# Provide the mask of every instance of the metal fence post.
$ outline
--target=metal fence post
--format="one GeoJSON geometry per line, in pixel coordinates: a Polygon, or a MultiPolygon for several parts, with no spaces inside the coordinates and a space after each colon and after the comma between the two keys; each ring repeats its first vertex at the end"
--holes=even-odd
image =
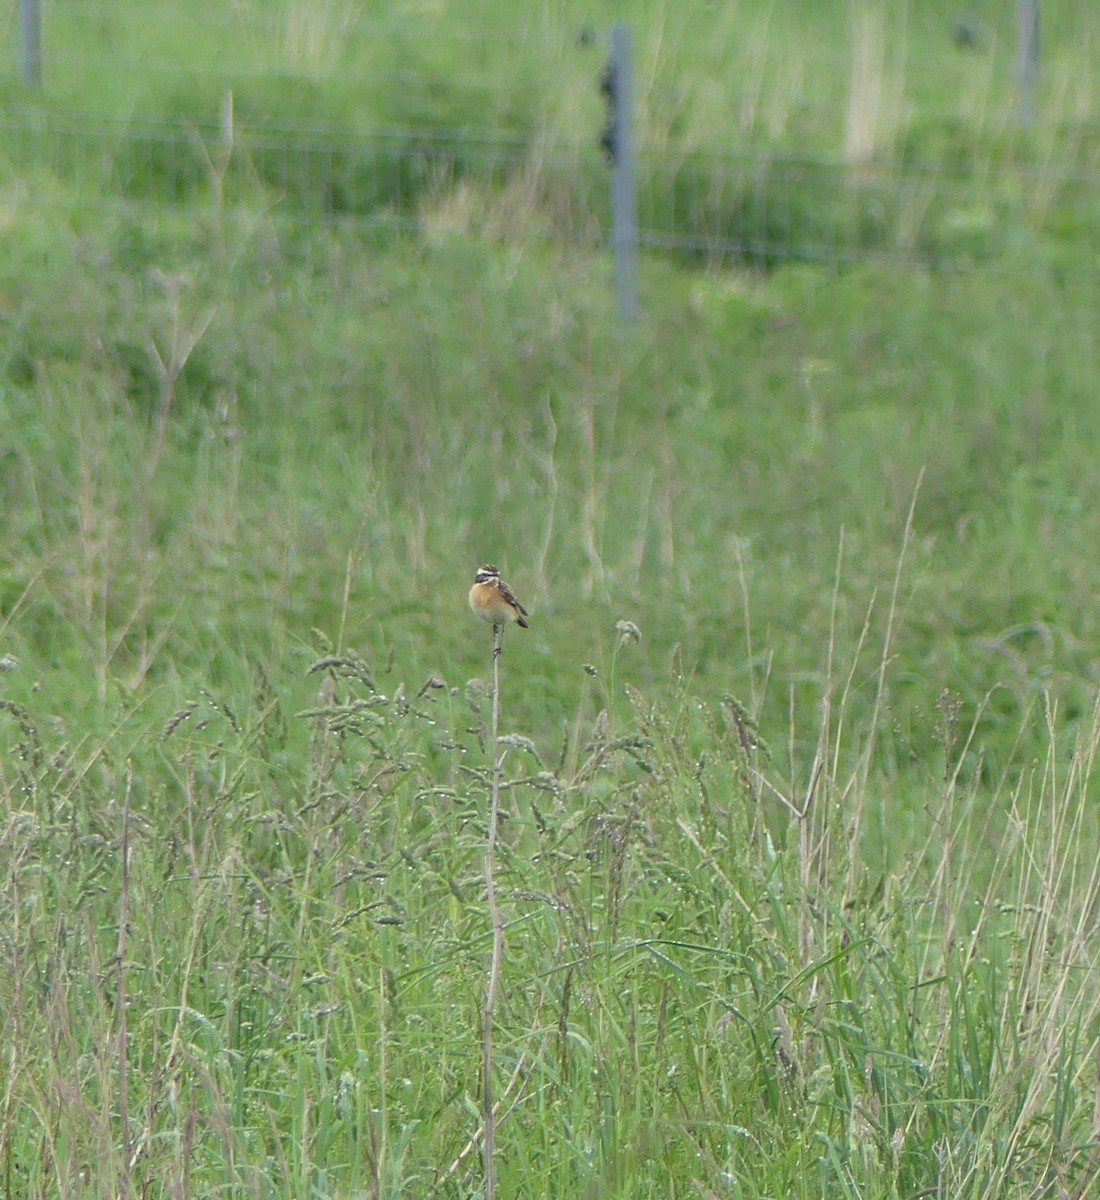
{"type": "Polygon", "coordinates": [[[1018,63],[1020,120],[1022,125],[1031,126],[1034,114],[1034,87],[1037,74],[1040,49],[1040,25],[1039,0],[1018,0],[1018,63]]]}
{"type": "Polygon", "coordinates": [[[637,218],[636,173],[633,123],[632,78],[632,40],[629,26],[620,22],[612,27],[610,39],[610,58],[604,84],[610,105],[609,129],[605,138],[605,147],[611,156],[612,172],[612,242],[617,310],[621,320],[634,321],[638,313],[637,271],[637,218]]]}
{"type": "Polygon", "coordinates": [[[42,80],[42,47],[41,0],[20,0],[22,31],[22,73],[23,81],[27,86],[40,87],[42,80]]]}

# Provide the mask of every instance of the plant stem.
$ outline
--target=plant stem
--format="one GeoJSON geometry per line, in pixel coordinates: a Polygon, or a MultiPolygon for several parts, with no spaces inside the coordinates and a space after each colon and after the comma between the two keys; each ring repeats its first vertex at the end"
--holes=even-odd
{"type": "Polygon", "coordinates": [[[495,1143],[495,1118],[492,1081],[494,1012],[499,991],[503,948],[503,926],[496,896],[494,871],[499,812],[500,780],[502,763],[498,745],[500,702],[500,683],[499,660],[502,648],[503,626],[494,625],[493,676],[491,725],[492,769],[490,811],[484,861],[486,888],[492,931],[492,947],[489,977],[484,1009],[483,1044],[483,1073],[485,1200],[496,1200],[495,1143]]]}

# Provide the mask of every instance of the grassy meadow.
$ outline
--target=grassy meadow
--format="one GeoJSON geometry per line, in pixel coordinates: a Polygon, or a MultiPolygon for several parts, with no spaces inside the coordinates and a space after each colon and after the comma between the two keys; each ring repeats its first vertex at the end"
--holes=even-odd
{"type": "Polygon", "coordinates": [[[175,10],[46,6],[51,63],[41,96],[0,79],[0,868],[0,1198],[482,1198],[482,1018],[492,941],[484,874],[490,776],[491,635],[465,606],[475,565],[494,560],[531,612],[531,631],[508,630],[500,663],[504,787],[495,879],[506,935],[494,1041],[497,1194],[510,1197],[1084,1200],[1100,1178],[1100,993],[1097,988],[1100,512],[1100,371],[1087,53],[1096,18],[1044,4],[1044,69],[1035,130],[1014,130],[1011,16],[992,3],[970,6],[975,45],[955,46],[951,5],[862,6],[826,22],[820,5],[636,6],[640,118],[654,170],[643,174],[643,221],[685,220],[702,240],[753,218],[747,193],[698,190],[700,154],[749,148],[760,157],[767,218],[745,236],[764,253],[645,252],[638,326],[619,326],[600,231],[598,49],[577,40],[622,11],[540,4],[492,40],[461,36],[501,17],[497,5],[398,5],[371,21],[335,1],[201,16],[189,31],[205,69],[182,69],[175,10]],[[369,126],[495,130],[522,147],[479,168],[405,143],[390,178],[359,140],[369,126]],[[842,168],[822,192],[787,173],[813,147],[842,168]],[[278,152],[262,115],[303,124],[278,152]],[[75,136],[74,107],[99,113],[97,141],[75,136]],[[792,253],[811,233],[847,254],[792,253]],[[368,81],[396,64],[409,95],[368,81]],[[343,133],[318,167],[318,127],[343,133]],[[436,41],[409,33],[445,15],[436,41]]]}

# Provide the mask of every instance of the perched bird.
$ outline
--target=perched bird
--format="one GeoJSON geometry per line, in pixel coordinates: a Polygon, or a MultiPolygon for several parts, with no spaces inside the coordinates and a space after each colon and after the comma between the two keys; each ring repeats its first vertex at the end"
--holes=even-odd
{"type": "Polygon", "coordinates": [[[501,580],[497,567],[487,564],[479,567],[469,593],[469,603],[473,612],[482,619],[501,628],[512,622],[516,623],[522,628],[528,628],[527,611],[518,600],[510,587],[501,580]]]}

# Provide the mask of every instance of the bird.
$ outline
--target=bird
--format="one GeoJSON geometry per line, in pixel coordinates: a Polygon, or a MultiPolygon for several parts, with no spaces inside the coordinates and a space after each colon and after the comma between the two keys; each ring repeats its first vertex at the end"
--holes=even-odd
{"type": "Polygon", "coordinates": [[[525,629],[530,628],[526,618],[529,614],[507,583],[501,580],[498,568],[490,563],[479,566],[469,593],[469,603],[472,610],[477,616],[501,629],[512,621],[525,629]]]}

